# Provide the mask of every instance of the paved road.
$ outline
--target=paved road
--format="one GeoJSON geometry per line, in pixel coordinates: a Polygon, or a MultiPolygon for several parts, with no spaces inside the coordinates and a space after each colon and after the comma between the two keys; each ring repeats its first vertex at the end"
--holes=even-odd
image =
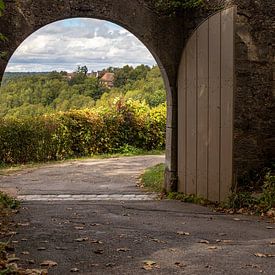
{"type": "MultiPolygon", "coordinates": [[[[58,265],[49,269],[49,274],[64,275],[72,273],[70,269],[77,268],[79,274],[215,274],[264,274],[273,275],[275,268],[275,257],[269,257],[275,254],[275,225],[259,218],[240,215],[227,215],[214,212],[210,209],[200,206],[173,201],[166,201],[146,200],[142,201],[126,199],[122,200],[73,201],[60,198],[59,201],[24,201],[16,220],[19,224],[16,235],[12,238],[17,254],[20,258],[19,264],[31,268],[39,267],[40,263],[46,260],[55,261],[58,265]]],[[[123,169],[125,188],[125,194],[129,195],[133,190],[135,195],[141,195],[140,191],[135,187],[137,174],[132,172],[127,176],[127,167],[139,166],[142,171],[144,164],[144,159],[140,157],[140,165],[137,158],[124,158],[114,161],[117,170],[120,162],[129,162],[123,169]]],[[[39,171],[46,171],[42,168],[11,177],[18,183],[27,175],[30,180],[34,174],[39,179],[39,171]]],[[[60,176],[63,171],[72,171],[74,167],[73,163],[68,170],[65,166],[51,169],[60,176]]],[[[113,183],[109,185],[109,190],[118,190],[117,186],[113,186],[115,181],[108,179],[113,183]]],[[[43,190],[42,197],[51,190],[43,190]]],[[[92,191],[101,194],[102,189],[98,192],[96,188],[92,191]]],[[[82,161],[74,164],[82,166],[82,161]]],[[[22,194],[28,195],[25,191],[21,189],[22,194]]],[[[69,181],[68,174],[63,176],[69,181]]],[[[48,188],[54,185],[49,182],[48,188]]],[[[37,195],[41,195],[39,187],[37,195]]],[[[62,188],[62,193],[68,188],[62,188]]],[[[100,162],[102,168],[104,161],[100,162]]],[[[148,162],[151,157],[146,157],[148,162]]],[[[110,172],[115,175],[115,171],[110,172]]]]}
{"type": "Polygon", "coordinates": [[[56,194],[56,199],[67,198],[63,195],[72,195],[78,199],[86,199],[90,196],[82,197],[78,195],[101,195],[102,200],[105,195],[144,195],[144,193],[136,187],[139,177],[146,168],[164,162],[164,156],[148,156],[128,157],[114,158],[99,160],[94,159],[90,160],[67,162],[60,164],[45,166],[38,169],[27,169],[11,175],[0,175],[1,190],[8,190],[20,196],[28,195],[30,199],[40,198],[55,199],[56,194]],[[47,197],[46,195],[53,195],[47,197]]]}

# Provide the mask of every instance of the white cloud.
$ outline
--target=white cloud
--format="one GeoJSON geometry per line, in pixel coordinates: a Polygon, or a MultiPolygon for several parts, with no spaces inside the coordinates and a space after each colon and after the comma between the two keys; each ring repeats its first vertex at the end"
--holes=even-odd
{"type": "Polygon", "coordinates": [[[128,31],[112,23],[100,20],[92,19],[82,19],[78,18],[55,22],[46,26],[34,33],[26,39],[16,51],[12,57],[7,67],[6,71],[43,71],[62,70],[73,71],[79,65],[87,65],[90,70],[97,70],[111,66],[116,67],[120,67],[127,64],[135,66],[141,64],[154,65],[156,62],[150,53],[142,43],[128,31]]]}

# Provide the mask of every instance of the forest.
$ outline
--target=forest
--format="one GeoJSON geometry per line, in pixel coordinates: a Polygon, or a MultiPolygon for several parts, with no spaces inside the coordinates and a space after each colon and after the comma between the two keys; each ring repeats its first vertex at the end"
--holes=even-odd
{"type": "Polygon", "coordinates": [[[74,73],[70,74],[66,72],[34,73],[25,74],[17,73],[6,73],[0,92],[0,166],[19,163],[38,162],[102,154],[121,153],[156,150],[163,150],[165,146],[166,108],[166,96],[163,82],[159,68],[141,65],[135,68],[127,65],[122,68],[109,68],[101,72],[99,76],[90,75],[86,66],[78,67],[74,73]],[[106,73],[110,73],[113,78],[109,86],[101,80],[106,73]]]}
{"type": "Polygon", "coordinates": [[[135,100],[146,103],[150,107],[155,107],[161,104],[165,103],[166,97],[164,85],[159,68],[156,66],[152,68],[144,65],[140,65],[135,68],[127,65],[122,68],[108,68],[102,71],[102,75],[108,71],[114,74],[113,86],[111,89],[101,82],[100,77],[87,75],[87,66],[78,67],[73,75],[70,79],[67,72],[31,73],[7,73],[5,74],[0,94],[0,117],[19,118],[73,110],[97,108],[110,106],[116,98],[122,98],[127,101],[129,99],[135,100]]]}

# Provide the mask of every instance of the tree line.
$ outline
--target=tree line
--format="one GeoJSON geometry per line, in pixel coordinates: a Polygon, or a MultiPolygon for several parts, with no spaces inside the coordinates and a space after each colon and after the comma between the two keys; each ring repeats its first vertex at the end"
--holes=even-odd
{"type": "Polygon", "coordinates": [[[165,102],[166,96],[164,85],[159,68],[157,66],[151,67],[143,65],[137,66],[136,68],[127,65],[122,68],[116,68],[110,67],[102,71],[114,73],[113,87],[110,89],[101,81],[100,77],[92,76],[87,76],[87,66],[78,67],[73,76],[69,78],[66,72],[32,73],[7,73],[4,78],[0,92],[0,117],[20,117],[37,116],[51,113],[68,111],[72,110],[89,109],[112,106],[114,100],[118,98],[126,100],[130,99],[146,103],[150,108],[155,107],[165,102]]]}

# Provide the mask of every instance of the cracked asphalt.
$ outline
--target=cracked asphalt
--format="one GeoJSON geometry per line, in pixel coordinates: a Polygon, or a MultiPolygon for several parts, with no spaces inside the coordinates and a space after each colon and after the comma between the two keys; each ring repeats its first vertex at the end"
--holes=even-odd
{"type": "MultiPolygon", "coordinates": [[[[16,254],[20,257],[19,265],[30,268],[40,268],[40,263],[46,260],[57,262],[56,266],[49,268],[49,274],[72,274],[72,271],[78,271],[78,274],[235,274],[274,274],[275,266],[275,225],[266,219],[242,215],[228,215],[216,212],[206,207],[174,201],[164,200],[155,200],[148,198],[148,200],[105,200],[87,201],[83,200],[23,201],[19,214],[15,216],[15,220],[18,224],[17,233],[12,239],[16,254]]],[[[104,167],[104,160],[100,161],[97,168],[89,166],[83,173],[94,185],[90,191],[72,188],[73,173],[69,176],[66,171],[72,171],[80,168],[83,162],[75,162],[68,167],[60,165],[50,169],[47,178],[53,170],[61,180],[64,172],[63,186],[60,193],[70,194],[66,190],[75,190],[72,194],[133,194],[137,195],[145,193],[136,187],[137,177],[146,167],[164,161],[163,157],[148,157],[122,158],[112,162],[115,166],[110,171],[113,175],[105,175],[100,172],[100,168],[104,167]],[[99,174],[104,176],[108,190],[97,188],[95,178],[99,179],[98,187],[104,183],[99,174]],[[119,175],[119,162],[122,167],[122,174],[116,177],[119,184],[115,185],[114,175],[116,170],[119,175]],[[94,176],[93,171],[99,171],[94,176]],[[90,168],[91,174],[86,173],[90,168]]],[[[8,177],[0,177],[1,186],[4,178],[5,188],[16,188],[19,195],[36,195],[57,194],[56,190],[52,190],[53,183],[47,181],[43,183],[39,175],[45,173],[45,167],[14,174],[8,177]],[[25,174],[28,179],[37,178],[44,189],[34,188],[35,184],[30,179],[31,189],[27,184],[17,185],[23,181],[25,174]]],[[[59,183],[59,191],[63,183],[59,183]]],[[[81,172],[77,177],[81,177],[81,172]]]]}

